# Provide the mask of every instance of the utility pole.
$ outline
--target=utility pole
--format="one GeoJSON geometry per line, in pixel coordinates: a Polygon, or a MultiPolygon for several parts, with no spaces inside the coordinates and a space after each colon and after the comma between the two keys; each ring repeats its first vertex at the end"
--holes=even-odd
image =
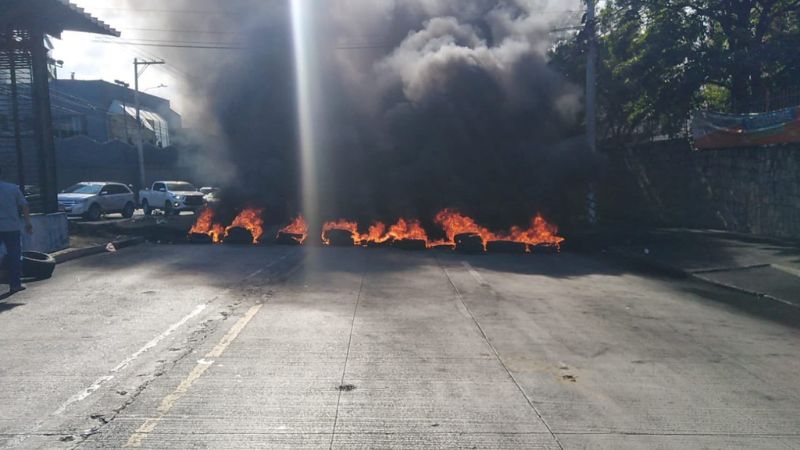
{"type": "Polygon", "coordinates": [[[145,189],[146,185],[145,168],[144,163],[143,144],[142,127],[140,115],[139,88],[139,76],[151,65],[156,65],[165,64],[165,60],[140,60],[137,58],[134,59],[134,68],[135,102],[137,129],[137,146],[139,167],[140,183],[140,189],[145,189]],[[143,67],[141,71],[139,70],[139,66],[143,67]]]}
{"type": "MultiPolygon", "coordinates": [[[[586,79],[585,97],[586,133],[587,143],[592,154],[596,153],[597,137],[597,123],[596,102],[597,98],[596,83],[597,50],[596,29],[596,23],[595,0],[586,0],[587,5],[586,22],[587,56],[586,79]]],[[[596,186],[593,180],[589,185],[587,196],[587,218],[590,225],[596,225],[597,221],[597,209],[596,186]]]]}

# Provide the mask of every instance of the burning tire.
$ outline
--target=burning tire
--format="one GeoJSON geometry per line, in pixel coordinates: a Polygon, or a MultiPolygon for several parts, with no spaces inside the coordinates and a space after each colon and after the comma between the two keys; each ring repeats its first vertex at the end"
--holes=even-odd
{"type": "Polygon", "coordinates": [[[302,234],[279,232],[279,233],[276,239],[276,243],[280,245],[301,245],[304,238],[302,234]]]}
{"type": "Polygon", "coordinates": [[[469,233],[455,235],[456,250],[465,253],[484,253],[485,250],[481,236],[477,234],[469,233]]]}
{"type": "Polygon", "coordinates": [[[490,253],[519,254],[525,254],[527,251],[527,246],[524,242],[506,241],[491,241],[487,243],[487,252],[490,253]]]}
{"type": "Polygon", "coordinates": [[[191,244],[212,244],[213,240],[212,236],[202,233],[190,233],[187,238],[187,241],[191,244]]]}
{"type": "Polygon", "coordinates": [[[326,237],[329,242],[329,246],[344,247],[353,247],[355,244],[353,236],[351,232],[347,230],[343,230],[333,229],[335,230],[330,230],[326,233],[326,237]]]}
{"type": "Polygon", "coordinates": [[[227,231],[227,234],[224,241],[226,244],[243,245],[249,245],[253,244],[253,237],[252,233],[248,230],[244,228],[240,227],[233,227],[227,231]]]}
{"type": "Polygon", "coordinates": [[[39,252],[27,251],[22,254],[23,258],[22,263],[22,271],[23,277],[38,280],[47,279],[51,277],[57,264],[54,258],[48,254],[39,252]]]}
{"type": "Polygon", "coordinates": [[[547,245],[544,244],[540,245],[531,245],[531,253],[538,254],[554,254],[560,252],[560,247],[555,245],[547,245]]]}
{"type": "Polygon", "coordinates": [[[404,239],[393,242],[394,247],[402,250],[413,251],[419,251],[427,249],[427,242],[423,240],[408,239],[404,239]]]}

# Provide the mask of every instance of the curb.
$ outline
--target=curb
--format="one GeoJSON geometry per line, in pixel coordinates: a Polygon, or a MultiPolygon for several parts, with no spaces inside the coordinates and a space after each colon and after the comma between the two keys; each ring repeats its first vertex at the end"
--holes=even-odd
{"type": "Polygon", "coordinates": [[[710,280],[701,276],[703,274],[690,274],[691,277],[695,279],[721,288],[757,297],[758,298],[772,301],[796,308],[800,308],[800,305],[768,294],[750,290],[718,281],[710,280]]]}
{"type": "MultiPolygon", "coordinates": [[[[60,264],[69,261],[88,256],[90,256],[107,252],[107,244],[101,244],[89,247],[62,250],[51,254],[56,259],[56,264],[60,264]]],[[[137,245],[145,242],[145,239],[141,237],[137,237],[110,242],[112,243],[117,250],[137,245]]]]}
{"type": "Polygon", "coordinates": [[[692,273],[665,263],[634,253],[612,248],[605,249],[608,254],[630,261],[648,266],[650,269],[655,270],[669,276],[683,278],[693,277],[692,273]]]}
{"type": "MultiPolygon", "coordinates": [[[[755,297],[772,301],[796,308],[800,308],[800,305],[771,295],[708,279],[702,276],[704,273],[708,273],[727,269],[718,269],[694,271],[685,270],[662,262],[641,256],[637,254],[616,249],[608,249],[607,252],[612,255],[623,258],[627,260],[646,265],[651,268],[667,275],[693,279],[707,284],[755,297]]],[[[762,264],[744,268],[773,266],[769,264],[762,264]]]]}

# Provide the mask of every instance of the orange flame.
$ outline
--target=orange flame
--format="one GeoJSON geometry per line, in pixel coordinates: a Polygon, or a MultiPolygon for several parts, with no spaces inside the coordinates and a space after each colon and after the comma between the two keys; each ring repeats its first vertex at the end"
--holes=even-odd
{"type": "Polygon", "coordinates": [[[542,245],[560,247],[560,245],[565,239],[557,235],[559,229],[554,225],[549,223],[540,215],[536,215],[531,221],[531,226],[527,229],[522,229],[518,227],[512,227],[508,234],[499,236],[499,239],[525,243],[529,245],[536,246],[542,245]]]}
{"type": "Polygon", "coordinates": [[[479,225],[471,218],[450,209],[439,211],[434,220],[445,232],[447,239],[428,245],[455,245],[455,236],[460,234],[469,233],[480,236],[485,250],[489,241],[511,241],[525,244],[529,246],[536,246],[543,245],[559,247],[565,239],[557,235],[558,227],[547,222],[541,215],[537,215],[531,219],[531,224],[529,228],[525,229],[515,226],[506,233],[495,233],[486,228],[479,225]]]}
{"type": "Polygon", "coordinates": [[[479,235],[483,243],[485,249],[488,242],[492,240],[497,240],[496,235],[486,228],[479,225],[471,218],[461,214],[454,210],[448,209],[444,209],[435,216],[434,220],[443,230],[446,236],[446,240],[438,241],[431,245],[448,245],[455,246],[455,236],[468,233],[479,235]]]}
{"type": "Polygon", "coordinates": [[[214,223],[214,218],[215,214],[212,209],[208,208],[201,213],[196,222],[189,232],[191,234],[205,234],[210,236],[214,243],[219,243],[225,231],[224,227],[222,225],[214,223]]]}
{"type": "Polygon", "coordinates": [[[225,230],[225,236],[227,237],[231,229],[238,227],[246,229],[250,231],[253,237],[253,243],[258,244],[263,233],[263,220],[261,217],[263,209],[250,208],[243,210],[225,230]]]}
{"type": "Polygon", "coordinates": [[[386,232],[387,229],[385,224],[382,222],[374,222],[369,228],[367,234],[361,235],[361,241],[369,243],[381,243],[385,242],[390,239],[386,232]]]}
{"type": "Polygon", "coordinates": [[[327,222],[323,225],[322,239],[324,244],[329,245],[330,241],[327,236],[328,232],[332,230],[336,230],[349,231],[356,246],[366,245],[368,243],[383,243],[392,240],[420,240],[428,242],[428,236],[418,220],[408,220],[401,218],[398,222],[387,229],[386,225],[381,222],[374,222],[365,234],[360,234],[358,230],[358,223],[353,221],[343,220],[327,222]]]}
{"type": "Polygon", "coordinates": [[[407,220],[400,218],[397,223],[390,228],[387,234],[388,237],[395,240],[420,240],[425,241],[427,246],[428,238],[426,231],[422,228],[421,223],[417,220],[407,220]]]}
{"type": "Polygon", "coordinates": [[[298,235],[302,236],[298,243],[303,244],[307,238],[308,234],[308,226],[303,216],[299,215],[293,222],[284,228],[279,231],[279,233],[298,235]]]}
{"type": "Polygon", "coordinates": [[[361,245],[361,237],[358,231],[358,226],[357,222],[340,219],[342,220],[326,222],[323,226],[321,237],[322,240],[325,245],[330,245],[330,240],[327,236],[328,232],[334,230],[349,231],[351,234],[356,247],[361,245]]]}
{"type": "MultiPolygon", "coordinates": [[[[370,226],[365,234],[360,234],[357,222],[342,219],[325,223],[321,235],[323,243],[330,246],[329,231],[336,230],[349,232],[356,247],[370,243],[382,243],[390,241],[411,240],[420,240],[425,242],[428,248],[443,245],[455,247],[455,237],[460,234],[474,234],[479,236],[485,250],[490,241],[511,241],[525,244],[528,251],[534,246],[552,246],[558,248],[565,239],[557,234],[559,229],[538,214],[531,219],[530,227],[524,229],[515,225],[506,232],[494,232],[480,225],[472,218],[451,209],[444,209],[435,216],[434,222],[443,229],[446,239],[431,241],[420,221],[401,218],[389,228],[383,222],[375,222],[370,226]]],[[[263,235],[262,209],[244,209],[227,228],[214,223],[214,212],[207,208],[198,218],[190,233],[208,234],[216,244],[235,227],[241,227],[249,230],[253,234],[254,243],[258,243],[263,235]]],[[[280,231],[282,233],[302,235],[301,245],[306,241],[308,234],[308,225],[301,214],[295,220],[280,231]]]]}

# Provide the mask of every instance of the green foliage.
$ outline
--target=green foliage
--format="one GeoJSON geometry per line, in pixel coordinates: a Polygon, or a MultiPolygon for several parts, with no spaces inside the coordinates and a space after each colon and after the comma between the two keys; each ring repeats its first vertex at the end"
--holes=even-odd
{"type": "MultiPolygon", "coordinates": [[[[684,125],[689,111],[696,106],[720,110],[747,111],[769,91],[798,85],[800,58],[796,55],[800,44],[800,0],[609,0],[598,16],[598,90],[600,119],[607,138],[624,138],[641,133],[677,133],[684,125]]],[[[580,33],[559,43],[551,53],[552,64],[577,83],[584,83],[586,36],[580,33]]]]}

